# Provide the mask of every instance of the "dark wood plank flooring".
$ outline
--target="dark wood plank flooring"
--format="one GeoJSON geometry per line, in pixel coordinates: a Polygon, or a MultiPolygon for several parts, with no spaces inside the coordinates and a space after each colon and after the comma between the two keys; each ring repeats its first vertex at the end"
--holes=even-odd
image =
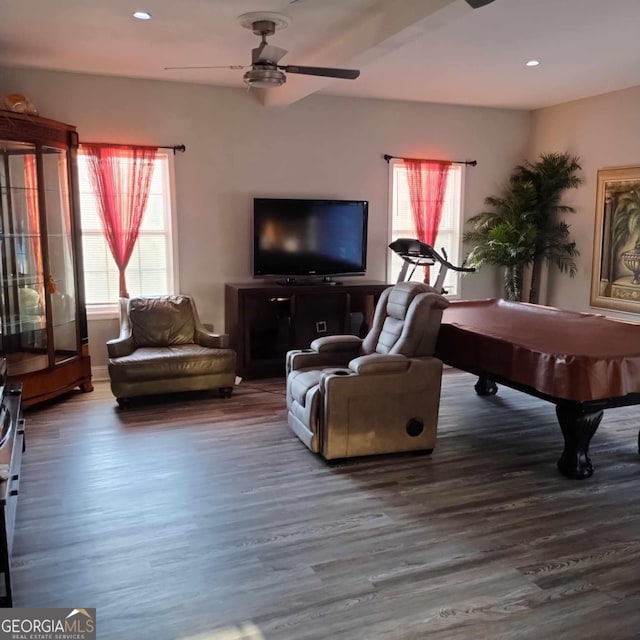
{"type": "Polygon", "coordinates": [[[596,475],[587,481],[568,481],[555,470],[563,442],[552,405],[502,387],[497,397],[477,398],[472,376],[451,370],[444,376],[438,442],[434,454],[390,456],[328,464],[308,451],[286,427],[283,380],[243,381],[229,401],[198,394],[136,404],[128,412],[118,410],[107,384],[27,412],[27,449],[23,462],[13,562],[14,601],[18,607],[96,607],[100,639],[171,640],[181,638],[307,640],[411,639],[448,640],[514,639],[620,640],[640,637],[640,458],[637,453],[638,407],[608,410],[591,446],[596,475]]]}

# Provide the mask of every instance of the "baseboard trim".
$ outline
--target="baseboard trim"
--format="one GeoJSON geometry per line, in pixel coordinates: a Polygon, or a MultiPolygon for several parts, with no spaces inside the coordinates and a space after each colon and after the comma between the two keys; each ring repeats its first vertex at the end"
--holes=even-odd
{"type": "Polygon", "coordinates": [[[91,369],[92,380],[95,382],[100,381],[109,381],[108,368],[105,364],[101,366],[92,366],[91,369]]]}

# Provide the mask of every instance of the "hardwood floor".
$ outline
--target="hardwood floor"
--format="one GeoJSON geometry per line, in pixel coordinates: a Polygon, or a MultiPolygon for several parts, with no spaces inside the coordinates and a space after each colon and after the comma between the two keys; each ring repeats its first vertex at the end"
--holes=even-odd
{"type": "Polygon", "coordinates": [[[586,481],[569,481],[555,470],[563,442],[552,405],[505,388],[489,399],[475,396],[472,375],[452,371],[444,374],[438,443],[433,455],[401,455],[329,464],[308,451],[286,427],[283,380],[245,381],[228,401],[199,394],[139,404],[120,412],[106,383],[97,383],[93,393],[81,394],[27,412],[27,449],[23,461],[13,563],[14,602],[17,607],[97,607],[98,638],[147,640],[202,639],[350,640],[623,639],[640,638],[640,458],[637,453],[638,408],[608,410],[590,448],[597,473],[586,481]]]}

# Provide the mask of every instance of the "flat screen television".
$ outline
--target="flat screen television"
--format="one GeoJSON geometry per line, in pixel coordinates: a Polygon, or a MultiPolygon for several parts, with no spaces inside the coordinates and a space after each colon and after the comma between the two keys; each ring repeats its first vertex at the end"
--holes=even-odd
{"type": "Polygon", "coordinates": [[[368,202],[360,200],[338,200],[254,198],[254,218],[253,275],[257,277],[278,276],[285,278],[287,282],[322,280],[330,282],[333,275],[364,275],[366,270],[368,202]]]}

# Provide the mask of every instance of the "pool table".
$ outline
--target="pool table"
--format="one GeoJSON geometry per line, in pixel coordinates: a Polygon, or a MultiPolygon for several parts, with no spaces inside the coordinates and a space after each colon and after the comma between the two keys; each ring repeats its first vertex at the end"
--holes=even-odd
{"type": "Polygon", "coordinates": [[[474,390],[480,395],[492,395],[497,392],[499,383],[554,403],[564,439],[564,449],[558,461],[558,469],[565,477],[580,479],[591,477],[594,469],[589,456],[589,444],[602,419],[604,409],[640,403],[640,324],[606,317],[598,314],[573,312],[545,306],[494,299],[468,301],[453,301],[444,312],[435,353],[444,363],[479,376],[474,390]]]}

